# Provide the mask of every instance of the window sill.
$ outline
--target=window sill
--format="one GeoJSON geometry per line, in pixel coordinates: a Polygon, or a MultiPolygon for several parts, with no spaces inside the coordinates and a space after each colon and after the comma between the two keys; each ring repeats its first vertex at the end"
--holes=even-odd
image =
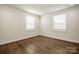
{"type": "Polygon", "coordinates": [[[54,29],[53,30],[53,31],[60,32],[66,32],[66,30],[54,29]]]}
{"type": "Polygon", "coordinates": [[[34,31],[36,29],[26,29],[27,33],[29,31],[34,31]]]}

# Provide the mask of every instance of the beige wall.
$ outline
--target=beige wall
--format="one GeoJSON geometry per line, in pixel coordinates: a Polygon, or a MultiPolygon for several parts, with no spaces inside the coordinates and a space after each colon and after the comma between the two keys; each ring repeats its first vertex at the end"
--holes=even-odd
{"type": "Polygon", "coordinates": [[[41,35],[48,36],[49,37],[56,38],[68,41],[76,42],[79,43],[79,6],[75,6],[77,7],[68,8],[68,9],[56,12],[43,15],[41,19],[41,35]],[[52,25],[53,16],[59,14],[61,14],[64,13],[68,16],[66,17],[67,19],[67,30],[64,32],[60,32],[53,30],[53,23],[52,25]]]}
{"type": "MultiPolygon", "coordinates": [[[[3,44],[15,41],[20,40],[26,38],[27,38],[38,35],[39,33],[39,16],[35,15],[36,17],[36,29],[32,31],[26,31],[25,25],[26,23],[25,24],[26,20],[26,14],[30,14],[28,13],[23,11],[9,6],[1,5],[0,6],[0,44],[3,44]]],[[[32,15],[33,15],[33,14],[32,13],[32,15]]]]}

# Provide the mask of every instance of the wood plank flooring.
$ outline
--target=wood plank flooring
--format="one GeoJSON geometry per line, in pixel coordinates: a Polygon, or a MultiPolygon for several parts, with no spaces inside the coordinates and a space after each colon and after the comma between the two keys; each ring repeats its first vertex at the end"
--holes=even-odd
{"type": "Polygon", "coordinates": [[[79,44],[72,43],[59,40],[51,38],[50,38],[43,36],[37,36],[30,38],[15,42],[3,45],[0,45],[0,54],[76,54],[77,53],[78,55],[79,51],[79,44]]]}

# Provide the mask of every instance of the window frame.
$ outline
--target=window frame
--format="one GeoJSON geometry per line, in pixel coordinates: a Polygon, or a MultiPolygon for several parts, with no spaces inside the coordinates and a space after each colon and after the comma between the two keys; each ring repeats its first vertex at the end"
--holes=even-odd
{"type": "Polygon", "coordinates": [[[58,14],[53,16],[53,30],[57,31],[66,32],[67,28],[67,17],[66,13],[61,13],[63,14],[58,14]],[[64,15],[65,19],[64,17],[65,22],[61,24],[65,24],[60,26],[64,26],[66,28],[62,29],[60,28],[56,29],[55,26],[54,19],[55,21],[54,17],[58,16],[62,16],[60,15],[64,15]]]}
{"type": "Polygon", "coordinates": [[[26,15],[26,30],[29,31],[35,30],[35,29],[36,25],[35,27],[36,20],[34,15],[26,15]],[[28,21],[27,17],[33,17],[34,19],[34,26],[33,27],[35,28],[28,28],[27,21],[28,21]]]}

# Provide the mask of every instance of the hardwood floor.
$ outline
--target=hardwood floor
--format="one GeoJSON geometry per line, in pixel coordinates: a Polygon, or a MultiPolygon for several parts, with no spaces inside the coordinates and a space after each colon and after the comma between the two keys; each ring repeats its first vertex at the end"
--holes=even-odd
{"type": "Polygon", "coordinates": [[[42,36],[38,36],[30,38],[15,42],[3,45],[0,45],[0,54],[68,54],[77,53],[78,55],[79,51],[79,44],[67,42],[59,40],[57,40],[55,39],[42,36]]]}

